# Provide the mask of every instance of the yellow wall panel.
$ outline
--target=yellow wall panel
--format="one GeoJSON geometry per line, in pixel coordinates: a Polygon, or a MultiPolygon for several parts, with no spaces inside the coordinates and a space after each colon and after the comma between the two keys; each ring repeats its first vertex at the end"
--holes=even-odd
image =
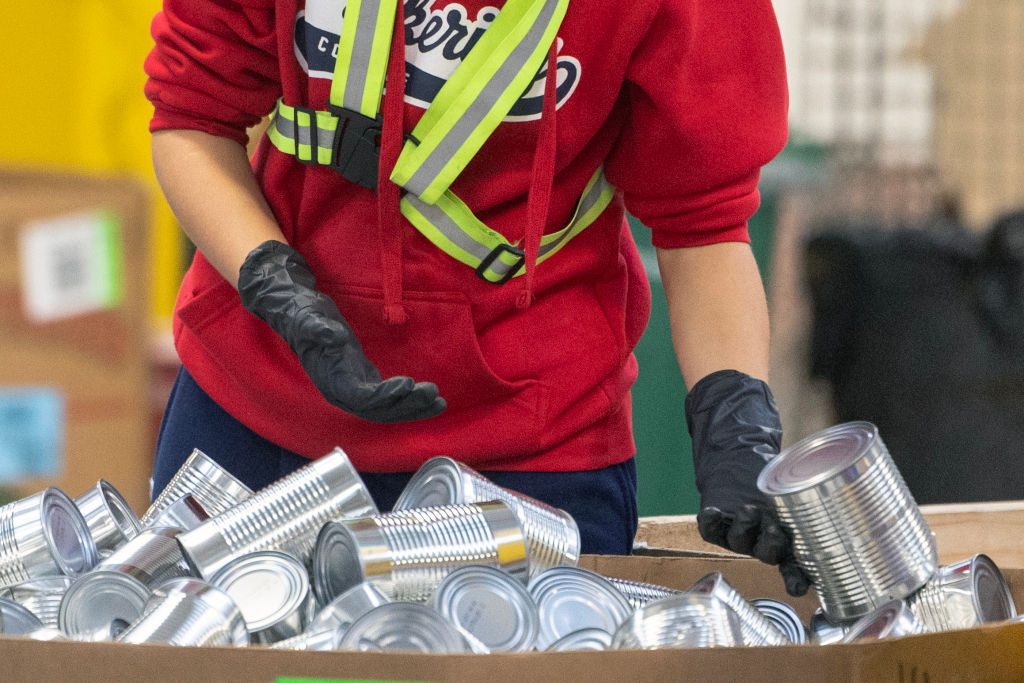
{"type": "Polygon", "coordinates": [[[128,172],[144,180],[154,199],[150,242],[151,306],[154,322],[163,327],[169,318],[181,273],[182,238],[169,207],[163,201],[152,170],[148,124],[152,109],[142,93],[145,77],[142,64],[152,44],[148,26],[160,6],[159,0],[50,0],[45,3],[8,3],[0,27],[0,42],[4,47],[0,62],[3,84],[0,88],[0,108],[7,120],[7,131],[0,139],[0,163],[91,172],[128,172]]]}

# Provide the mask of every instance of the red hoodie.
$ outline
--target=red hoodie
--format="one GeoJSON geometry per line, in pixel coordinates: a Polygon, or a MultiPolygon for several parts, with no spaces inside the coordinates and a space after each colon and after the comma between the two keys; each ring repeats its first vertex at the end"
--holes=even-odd
{"type": "MultiPolygon", "coordinates": [[[[629,390],[638,372],[633,350],[647,322],[650,298],[646,277],[623,217],[626,208],[652,229],[654,245],[669,248],[748,240],[745,223],[758,206],[758,172],[785,142],[787,97],[781,44],[770,1],[710,2],[703,0],[572,0],[559,31],[555,167],[546,232],[565,226],[588,179],[601,164],[618,192],[610,208],[557,254],[536,267],[530,307],[517,307],[523,276],[501,286],[483,281],[468,267],[438,249],[399,216],[388,230],[378,230],[377,196],[328,169],[303,165],[263,140],[254,161],[255,173],[287,239],[310,263],[321,291],[332,297],[384,377],[398,374],[437,383],[449,407],[433,420],[384,425],[365,422],[331,406],[320,396],[285,343],[265,324],[243,308],[235,291],[199,253],[186,274],[176,306],[173,335],[184,366],[215,401],[254,431],[290,450],[315,458],[339,444],[363,471],[412,471],[431,456],[446,454],[480,469],[579,470],[612,465],[633,456],[629,390]],[[386,315],[382,291],[397,291],[400,315],[386,315]]],[[[246,130],[271,111],[275,100],[325,110],[344,0],[166,0],[152,27],[156,45],[146,62],[146,93],[156,109],[150,129],[194,129],[246,143],[246,130]]],[[[514,243],[525,236],[526,203],[540,123],[545,80],[539,76],[451,187],[479,218],[514,243]]],[[[404,127],[409,132],[431,99],[503,3],[405,0],[406,84],[404,127]]]]}

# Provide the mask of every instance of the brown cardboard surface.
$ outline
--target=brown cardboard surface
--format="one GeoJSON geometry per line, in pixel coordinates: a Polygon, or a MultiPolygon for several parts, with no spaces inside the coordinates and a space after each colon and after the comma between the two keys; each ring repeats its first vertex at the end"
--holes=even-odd
{"type": "MultiPolygon", "coordinates": [[[[182,648],[101,643],[43,642],[0,637],[0,659],[4,680],[33,681],[75,680],[86,681],[271,681],[291,677],[343,680],[460,681],[617,681],[878,681],[925,682],[977,680],[1009,681],[1024,680],[1024,623],[994,625],[966,631],[914,636],[864,644],[762,648],[471,655],[450,656],[393,653],[293,652],[256,648],[182,648]]],[[[776,570],[752,560],[584,556],[581,565],[609,575],[684,588],[708,571],[718,570],[747,597],[768,596],[785,597],[776,570]]],[[[1024,569],[1004,570],[1018,603],[1024,604],[1024,569]]],[[[801,612],[811,603],[801,602],[801,612]]]]}
{"type": "MultiPolygon", "coordinates": [[[[930,505],[921,506],[922,513],[936,537],[941,564],[949,564],[982,553],[987,554],[999,567],[1024,567],[1024,545],[1021,541],[1024,524],[1024,501],[930,505]]],[[[722,548],[704,542],[698,534],[695,515],[681,515],[641,518],[636,540],[645,553],[660,549],[676,550],[703,556],[738,557],[725,552],[722,548]]]]}
{"type": "Polygon", "coordinates": [[[147,195],[139,184],[127,178],[111,178],[0,169],[0,244],[7,256],[0,261],[0,386],[45,385],[58,389],[66,399],[65,470],[54,478],[26,480],[8,488],[16,495],[29,495],[46,486],[57,486],[73,497],[79,496],[103,477],[116,487],[136,510],[146,509],[153,437],[149,414],[148,379],[148,345],[149,331],[145,272],[149,208],[147,195]],[[124,298],[120,306],[43,323],[28,320],[22,308],[21,269],[18,246],[20,232],[26,222],[93,210],[112,210],[121,218],[124,298]]]}

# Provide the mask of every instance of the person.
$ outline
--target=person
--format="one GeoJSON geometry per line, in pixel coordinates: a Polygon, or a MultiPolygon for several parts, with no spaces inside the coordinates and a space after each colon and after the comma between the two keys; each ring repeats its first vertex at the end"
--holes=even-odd
{"type": "Polygon", "coordinates": [[[256,489],[340,445],[358,469],[382,510],[388,508],[420,463],[439,454],[462,461],[497,482],[569,511],[580,526],[583,552],[629,554],[638,519],[629,390],[639,371],[633,350],[649,318],[650,287],[624,218],[627,209],[650,229],[669,305],[674,345],[689,392],[685,403],[701,500],[700,527],[708,540],[782,566],[790,591],[807,590],[785,536],[755,484],[757,474],[780,447],[781,425],[768,385],[768,311],[745,223],[758,206],[758,172],[786,143],[787,92],[781,43],[770,0],[729,3],[670,0],[607,3],[596,0],[415,0],[348,3],[338,0],[166,0],[151,28],[156,44],[145,62],[155,170],[168,201],[197,250],[176,302],[173,331],[182,366],[164,416],[153,466],[156,495],[196,446],[256,489]],[[246,131],[274,112],[250,163],[246,131]]]}

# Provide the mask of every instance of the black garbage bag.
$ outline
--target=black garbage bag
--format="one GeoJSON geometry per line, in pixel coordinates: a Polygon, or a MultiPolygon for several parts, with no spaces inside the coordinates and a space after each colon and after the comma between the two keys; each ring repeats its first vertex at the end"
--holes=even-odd
{"type": "Polygon", "coordinates": [[[883,231],[836,225],[817,233],[807,242],[805,255],[806,277],[812,305],[811,374],[831,382],[838,421],[866,420],[875,424],[918,503],[1024,499],[1024,215],[1024,211],[1001,218],[986,235],[913,229],[883,231]]]}

